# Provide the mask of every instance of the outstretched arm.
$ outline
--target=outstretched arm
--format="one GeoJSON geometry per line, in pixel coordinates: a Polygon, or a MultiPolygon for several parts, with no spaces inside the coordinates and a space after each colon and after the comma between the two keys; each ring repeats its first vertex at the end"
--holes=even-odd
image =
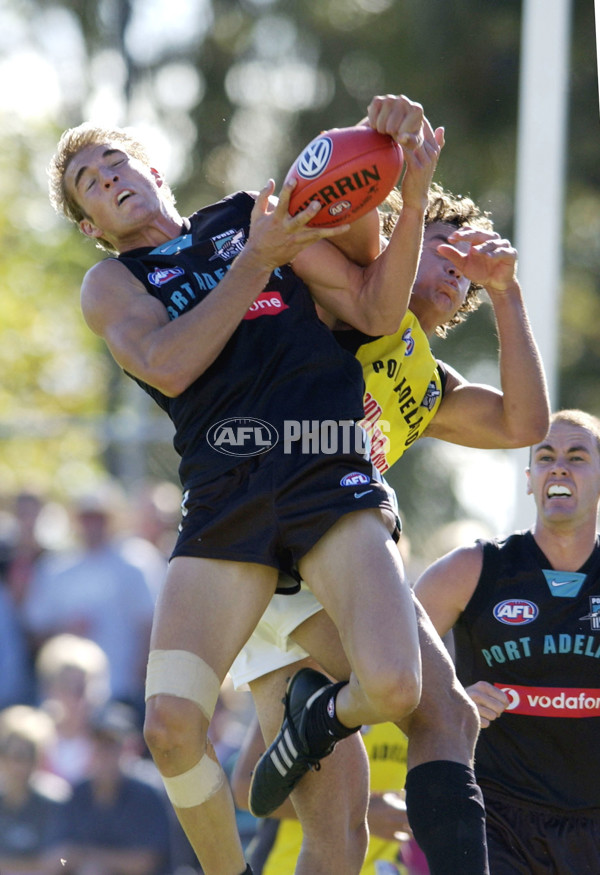
{"type": "Polygon", "coordinates": [[[511,448],[531,445],[544,437],[549,424],[549,404],[543,366],[531,328],[517,275],[517,252],[509,242],[490,232],[462,228],[453,233],[446,244],[439,245],[438,251],[453,262],[466,277],[482,285],[489,295],[494,311],[499,342],[500,391],[490,386],[467,383],[455,372],[451,373],[442,404],[427,431],[427,435],[466,446],[485,448],[511,448]],[[470,244],[466,253],[464,242],[470,244]]]}

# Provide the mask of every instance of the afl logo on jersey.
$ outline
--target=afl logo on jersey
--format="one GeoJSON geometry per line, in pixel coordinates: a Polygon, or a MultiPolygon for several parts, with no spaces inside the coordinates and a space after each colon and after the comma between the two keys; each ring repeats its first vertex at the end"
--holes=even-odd
{"type": "Polygon", "coordinates": [[[297,171],[300,176],[306,179],[313,179],[317,177],[326,169],[332,154],[332,143],[330,138],[326,136],[322,136],[310,143],[299,157],[297,163],[297,171]]]}
{"type": "Polygon", "coordinates": [[[175,278],[184,274],[183,268],[179,267],[172,267],[164,268],[156,267],[148,276],[149,282],[156,287],[160,287],[175,278]]]}
{"type": "Polygon", "coordinates": [[[341,479],[340,484],[343,487],[349,486],[352,487],[360,486],[369,484],[371,480],[370,476],[360,472],[353,472],[346,475],[341,479]]]}
{"type": "Polygon", "coordinates": [[[532,622],[538,617],[539,611],[538,606],[529,600],[519,599],[510,599],[501,602],[496,605],[493,610],[494,617],[499,621],[508,625],[524,625],[532,622]]]}
{"type": "Polygon", "coordinates": [[[404,352],[405,357],[412,355],[415,345],[415,341],[412,335],[412,327],[405,330],[402,336],[402,340],[405,342],[406,346],[405,353],[404,352]]]}

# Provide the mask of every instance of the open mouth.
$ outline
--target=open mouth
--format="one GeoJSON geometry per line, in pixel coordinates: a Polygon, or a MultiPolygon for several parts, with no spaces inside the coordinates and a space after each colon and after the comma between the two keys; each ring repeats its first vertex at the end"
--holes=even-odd
{"type": "Polygon", "coordinates": [[[551,485],[547,491],[547,496],[551,498],[552,497],[571,497],[572,493],[570,489],[566,486],[562,485],[551,485]]]}
{"type": "Polygon", "coordinates": [[[130,190],[125,188],[117,197],[117,202],[118,206],[121,206],[123,202],[135,193],[130,190]]]}

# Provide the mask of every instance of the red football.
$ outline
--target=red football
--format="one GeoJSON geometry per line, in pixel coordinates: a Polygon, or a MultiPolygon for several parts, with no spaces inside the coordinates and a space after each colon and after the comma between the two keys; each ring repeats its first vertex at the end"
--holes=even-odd
{"type": "Polygon", "coordinates": [[[298,182],[290,198],[289,211],[293,216],[307,207],[312,200],[317,199],[323,207],[308,225],[322,227],[330,227],[354,221],[380,204],[398,182],[403,164],[402,148],[389,135],[381,134],[366,125],[343,128],[335,128],[324,132],[310,142],[298,157],[288,172],[286,179],[295,178],[298,182]]]}

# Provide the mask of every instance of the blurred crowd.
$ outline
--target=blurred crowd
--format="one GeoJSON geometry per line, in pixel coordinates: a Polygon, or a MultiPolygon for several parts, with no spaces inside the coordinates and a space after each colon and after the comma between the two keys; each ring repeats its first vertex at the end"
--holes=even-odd
{"type": "MultiPolygon", "coordinates": [[[[181,495],[174,483],[149,484],[128,496],[112,483],[60,502],[28,490],[0,500],[0,870],[5,875],[192,875],[201,872],[171,807],[142,737],[145,671],[153,609],[179,523],[181,495]]],[[[235,759],[252,712],[250,695],[223,688],[213,726],[213,742],[224,766],[235,759]]],[[[239,812],[240,828],[246,842],[254,835],[255,823],[247,812],[239,812]]]]}

